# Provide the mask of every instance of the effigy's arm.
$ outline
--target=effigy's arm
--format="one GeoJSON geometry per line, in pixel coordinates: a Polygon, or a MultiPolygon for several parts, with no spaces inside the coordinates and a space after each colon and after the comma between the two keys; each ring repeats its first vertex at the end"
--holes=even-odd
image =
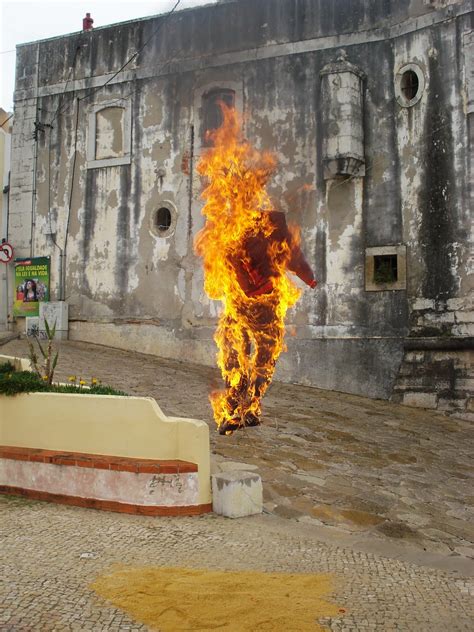
{"type": "Polygon", "coordinates": [[[315,288],[317,284],[314,274],[303,253],[300,246],[299,230],[288,227],[284,213],[276,211],[271,212],[271,220],[275,227],[274,237],[282,242],[285,241],[288,245],[290,252],[290,257],[287,263],[287,269],[296,275],[311,288],[315,288]]]}

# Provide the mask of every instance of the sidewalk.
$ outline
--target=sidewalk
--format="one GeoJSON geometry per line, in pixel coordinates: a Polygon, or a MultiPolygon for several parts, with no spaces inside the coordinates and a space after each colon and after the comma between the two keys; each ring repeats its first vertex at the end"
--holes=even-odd
{"type": "MultiPolygon", "coordinates": [[[[75,620],[66,605],[60,627],[17,627],[5,627],[0,630],[96,630],[147,629],[134,626],[109,606],[98,605],[86,590],[87,578],[117,562],[136,565],[185,565],[197,568],[242,568],[295,572],[332,572],[335,579],[334,599],[351,613],[325,622],[331,630],[405,630],[439,632],[471,629],[467,611],[474,572],[472,426],[467,422],[431,412],[343,394],[274,383],[264,401],[264,425],[222,437],[215,431],[207,394],[221,382],[215,370],[83,343],[62,343],[57,378],[64,381],[71,373],[89,380],[92,376],[130,393],[155,397],[166,414],[202,418],[210,424],[214,467],[231,467],[236,462],[257,468],[263,479],[266,514],[255,518],[232,521],[210,515],[198,519],[160,520],[110,514],[14,499],[3,500],[10,528],[5,544],[13,580],[13,604],[8,621],[27,607],[37,612],[40,622],[49,599],[62,604],[85,599],[85,612],[101,613],[92,627],[80,627],[81,607],[75,620]],[[28,594],[42,586],[40,604],[28,594]],[[79,560],[83,552],[93,551],[95,557],[79,560]],[[120,622],[118,627],[104,621],[106,616],[120,622]]],[[[1,347],[2,354],[27,356],[26,343],[17,339],[1,347]]]]}
{"type": "MultiPolygon", "coordinates": [[[[313,630],[351,631],[456,632],[472,630],[474,583],[453,574],[321,542],[311,527],[267,515],[235,520],[210,515],[193,518],[154,518],[117,514],[31,501],[10,497],[0,498],[0,513],[2,517],[2,578],[5,583],[0,590],[0,631],[9,632],[112,632],[152,630],[129,614],[98,597],[89,586],[99,577],[116,571],[168,567],[322,574],[328,577],[332,588],[327,600],[337,606],[338,616],[320,617],[313,630]]],[[[177,632],[212,629],[185,625],[178,629],[162,627],[160,632],[177,632]]],[[[267,626],[259,629],[275,632],[302,632],[267,626]]],[[[232,632],[256,632],[242,628],[234,621],[232,632]]],[[[203,594],[203,599],[208,599],[211,613],[213,600],[203,594]]]]}
{"type": "MultiPolygon", "coordinates": [[[[331,525],[362,540],[364,536],[392,543],[405,542],[433,553],[474,558],[473,455],[473,427],[468,422],[446,417],[438,413],[405,407],[382,401],[304,387],[273,383],[264,400],[264,426],[238,431],[230,436],[221,436],[216,432],[208,399],[208,391],[220,385],[219,374],[211,369],[83,343],[67,342],[62,344],[58,363],[57,378],[65,381],[71,373],[89,380],[93,375],[106,383],[134,394],[154,397],[167,414],[199,418],[209,423],[214,462],[234,461],[254,465],[263,478],[265,511],[292,520],[307,522],[314,526],[331,525]]],[[[1,347],[4,354],[28,356],[25,340],[15,340],[1,347]]]]}
{"type": "Polygon", "coordinates": [[[18,338],[18,334],[8,331],[0,330],[0,347],[1,347],[6,344],[10,341],[18,338]]]}

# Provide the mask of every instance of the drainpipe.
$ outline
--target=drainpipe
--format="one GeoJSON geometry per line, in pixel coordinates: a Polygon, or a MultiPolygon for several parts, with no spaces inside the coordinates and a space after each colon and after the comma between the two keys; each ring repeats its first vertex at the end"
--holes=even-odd
{"type": "MultiPolygon", "coordinates": [[[[10,265],[9,262],[5,264],[2,264],[0,269],[2,273],[2,286],[0,298],[0,323],[6,327],[8,327],[8,306],[10,265]]],[[[5,238],[8,242],[8,213],[9,191],[9,183],[3,187],[2,222],[5,238]]]]}
{"type": "Polygon", "coordinates": [[[194,136],[194,125],[191,125],[190,130],[190,141],[189,164],[189,177],[188,200],[188,234],[190,238],[192,234],[192,213],[193,191],[193,181],[194,159],[194,145],[195,141],[194,136]]]}
{"type": "Polygon", "coordinates": [[[70,189],[69,195],[67,219],[65,229],[64,247],[60,256],[60,268],[62,281],[60,291],[61,293],[60,298],[61,302],[65,300],[66,284],[66,272],[67,250],[68,237],[71,213],[71,209],[74,189],[77,158],[78,127],[79,117],[79,98],[76,97],[76,113],[75,120],[74,143],[74,149],[72,169],[70,189]]]}
{"type": "Polygon", "coordinates": [[[38,129],[39,116],[38,103],[39,79],[39,50],[40,46],[38,43],[36,54],[36,85],[35,108],[35,127],[34,146],[33,169],[32,190],[31,213],[31,224],[30,247],[30,257],[34,257],[34,245],[36,216],[36,192],[38,145],[39,130],[38,129]]]}
{"type": "MultiPolygon", "coordinates": [[[[8,242],[9,224],[9,202],[10,180],[10,162],[11,140],[11,134],[5,134],[4,157],[4,165],[8,170],[2,182],[2,220],[1,225],[3,228],[3,233],[0,237],[5,238],[8,242]]],[[[10,263],[5,264],[4,273],[3,286],[2,290],[0,308],[3,313],[0,315],[0,319],[8,329],[9,321],[8,315],[9,297],[9,287],[10,263]]]]}
{"type": "Polygon", "coordinates": [[[63,288],[63,281],[62,264],[63,250],[56,241],[56,236],[55,231],[53,231],[51,219],[51,205],[52,201],[51,194],[52,185],[51,180],[51,169],[52,151],[51,147],[52,141],[52,133],[53,127],[49,128],[48,151],[48,217],[50,237],[54,245],[59,251],[59,268],[58,272],[59,286],[59,290],[57,298],[59,300],[63,300],[64,293],[63,288]]]}

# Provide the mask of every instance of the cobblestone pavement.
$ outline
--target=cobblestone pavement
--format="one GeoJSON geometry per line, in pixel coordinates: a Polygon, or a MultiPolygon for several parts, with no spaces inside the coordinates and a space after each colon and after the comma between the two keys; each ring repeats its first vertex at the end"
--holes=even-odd
{"type": "MultiPolygon", "coordinates": [[[[101,603],[87,590],[87,582],[115,562],[214,568],[334,572],[337,580],[334,600],[349,612],[340,619],[325,622],[330,630],[380,630],[447,631],[470,629],[466,610],[470,581],[474,574],[472,426],[466,421],[374,400],[310,388],[274,383],[264,401],[264,425],[221,438],[215,431],[207,396],[210,390],[221,384],[216,370],[78,342],[62,343],[57,378],[64,381],[71,372],[88,380],[92,376],[132,394],[153,396],[167,414],[202,418],[211,425],[211,446],[215,467],[231,467],[235,461],[257,468],[263,479],[266,516],[234,522],[211,516],[194,519],[162,519],[124,516],[12,499],[6,500],[6,550],[8,567],[10,607],[3,630],[114,630],[141,629],[118,611],[101,603]],[[93,557],[80,558],[82,552],[93,552],[93,557]]],[[[0,353],[27,357],[26,343],[16,339],[0,347],[0,353]]]]}
{"type": "Polygon", "coordinates": [[[5,496],[0,501],[3,518],[1,547],[6,563],[1,575],[3,582],[0,610],[0,630],[9,632],[118,631],[126,630],[143,631],[148,629],[94,594],[89,585],[100,575],[120,566],[128,568],[165,566],[235,570],[246,569],[279,572],[329,573],[333,581],[333,592],[328,599],[344,611],[337,617],[319,620],[325,629],[341,631],[397,630],[419,632],[453,632],[472,629],[474,582],[449,573],[325,543],[315,538],[311,525],[298,525],[274,516],[265,515],[236,521],[210,515],[193,518],[153,518],[109,513],[37,502],[5,496]]]}

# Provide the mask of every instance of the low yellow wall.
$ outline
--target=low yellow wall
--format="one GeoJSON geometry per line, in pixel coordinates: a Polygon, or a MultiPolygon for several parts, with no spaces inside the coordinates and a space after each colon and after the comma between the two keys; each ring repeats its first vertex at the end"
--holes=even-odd
{"type": "Polygon", "coordinates": [[[27,371],[31,370],[31,365],[28,359],[10,356],[2,355],[0,353],[0,364],[4,363],[9,362],[14,366],[15,370],[27,371]]]}
{"type": "MultiPolygon", "coordinates": [[[[0,396],[0,443],[4,445],[151,459],[180,459],[198,464],[199,486],[199,504],[211,503],[209,429],[205,422],[193,419],[166,417],[153,398],[78,394],[30,393],[12,397],[0,396]]],[[[0,363],[9,360],[13,363],[14,358],[0,355],[0,363]]]]}

